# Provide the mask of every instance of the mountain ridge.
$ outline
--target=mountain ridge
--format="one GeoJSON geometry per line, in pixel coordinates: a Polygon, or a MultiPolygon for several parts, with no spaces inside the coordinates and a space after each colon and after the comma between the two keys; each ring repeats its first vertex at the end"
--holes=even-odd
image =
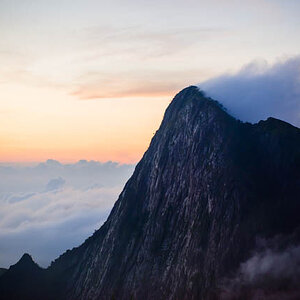
{"type": "MultiPolygon", "coordinates": [[[[228,114],[218,102],[205,96],[197,87],[191,86],[177,94],[167,109],[162,122],[149,147],[122,191],[107,220],[97,231],[80,246],[66,252],[53,262],[48,269],[43,289],[59,299],[220,299],[219,290],[220,282],[238,269],[241,263],[249,258],[256,247],[258,237],[267,240],[280,235],[292,236],[300,225],[298,218],[300,190],[300,130],[285,122],[272,118],[253,124],[240,122],[228,114]]],[[[284,243],[286,248],[300,241],[297,236],[284,243]]],[[[245,299],[252,293],[247,289],[245,299]]]]}

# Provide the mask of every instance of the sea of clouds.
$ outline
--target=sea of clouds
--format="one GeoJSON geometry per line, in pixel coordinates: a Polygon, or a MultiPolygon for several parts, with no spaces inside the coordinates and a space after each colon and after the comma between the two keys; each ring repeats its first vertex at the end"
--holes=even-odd
{"type": "Polygon", "coordinates": [[[127,180],[133,172],[135,166],[110,162],[103,163],[83,160],[73,164],[63,164],[54,160],[50,160],[32,166],[0,164],[0,263],[0,267],[6,267],[17,262],[24,252],[30,253],[38,264],[44,267],[66,250],[79,245],[97,229],[106,219],[113,205],[127,180]]]}

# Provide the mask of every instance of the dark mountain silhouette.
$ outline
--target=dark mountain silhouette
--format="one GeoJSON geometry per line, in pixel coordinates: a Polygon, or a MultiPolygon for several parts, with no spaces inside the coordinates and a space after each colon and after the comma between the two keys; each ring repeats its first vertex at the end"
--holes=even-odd
{"type": "Polygon", "coordinates": [[[33,261],[31,256],[26,253],[22,257],[16,264],[11,266],[1,277],[0,290],[0,299],[31,299],[31,295],[33,294],[37,297],[42,297],[39,299],[43,299],[44,288],[41,288],[45,281],[45,270],[41,268],[33,261]]]}
{"type": "Polygon", "coordinates": [[[282,121],[272,118],[255,124],[243,123],[230,116],[219,103],[207,97],[193,85],[181,91],[173,100],[166,111],[164,118],[150,145],[118,199],[104,225],[79,247],[68,251],[55,260],[47,270],[39,269],[28,257],[10,268],[0,279],[0,294],[2,299],[158,299],[299,299],[299,280],[300,240],[299,236],[300,182],[300,130],[282,121]]]}
{"type": "Polygon", "coordinates": [[[2,276],[7,270],[8,269],[2,268],[0,268],[0,276],[2,276]]]}

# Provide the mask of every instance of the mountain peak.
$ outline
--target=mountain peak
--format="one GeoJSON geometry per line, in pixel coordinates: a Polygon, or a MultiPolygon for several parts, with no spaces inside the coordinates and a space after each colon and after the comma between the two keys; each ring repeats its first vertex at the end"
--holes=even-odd
{"type": "Polygon", "coordinates": [[[0,281],[0,299],[20,299],[24,300],[41,299],[50,299],[46,290],[45,280],[44,273],[45,275],[45,270],[37,265],[29,254],[25,253],[17,263],[13,265],[7,270],[2,271],[2,275],[0,281]]]}
{"type": "Polygon", "coordinates": [[[186,105],[193,102],[197,102],[205,100],[209,100],[215,103],[217,103],[217,102],[205,96],[204,92],[200,90],[197,86],[190,86],[185,88],[178,93],[176,94],[167,110],[170,109],[177,110],[182,108],[186,105]]]}
{"type": "Polygon", "coordinates": [[[31,255],[27,253],[24,253],[20,260],[17,262],[20,264],[35,264],[35,262],[33,260],[31,255]]]}
{"type": "Polygon", "coordinates": [[[175,123],[175,127],[184,126],[198,126],[201,122],[201,126],[206,126],[206,122],[210,123],[219,121],[223,122],[229,119],[233,119],[225,110],[219,102],[214,100],[209,97],[205,96],[205,93],[195,86],[190,86],[180,91],[173,99],[167,109],[164,116],[160,129],[166,127],[171,128],[175,123]]]}
{"type": "Polygon", "coordinates": [[[16,271],[21,272],[25,272],[29,270],[37,270],[41,269],[38,265],[32,258],[28,253],[24,253],[22,257],[20,259],[16,264],[11,266],[10,269],[16,271]]]}

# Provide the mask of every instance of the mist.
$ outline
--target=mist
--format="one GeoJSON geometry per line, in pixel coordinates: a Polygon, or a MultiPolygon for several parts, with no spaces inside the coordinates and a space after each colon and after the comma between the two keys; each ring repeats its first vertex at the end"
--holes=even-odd
{"type": "Polygon", "coordinates": [[[290,123],[300,128],[300,56],[296,56],[288,59],[278,61],[274,64],[269,64],[263,60],[258,60],[246,65],[236,73],[232,74],[225,74],[201,83],[197,86],[209,96],[223,104],[223,105],[231,115],[241,120],[253,123],[272,117],[280,119],[290,123]]]}
{"type": "Polygon", "coordinates": [[[257,243],[256,248],[247,260],[241,263],[238,269],[233,276],[229,278],[225,278],[220,286],[220,299],[225,300],[234,299],[257,300],[261,299],[272,300],[290,300],[299,299],[300,295],[300,289],[299,285],[300,277],[300,246],[297,242],[299,230],[289,236],[276,236],[272,239],[257,239],[257,243]]]}

